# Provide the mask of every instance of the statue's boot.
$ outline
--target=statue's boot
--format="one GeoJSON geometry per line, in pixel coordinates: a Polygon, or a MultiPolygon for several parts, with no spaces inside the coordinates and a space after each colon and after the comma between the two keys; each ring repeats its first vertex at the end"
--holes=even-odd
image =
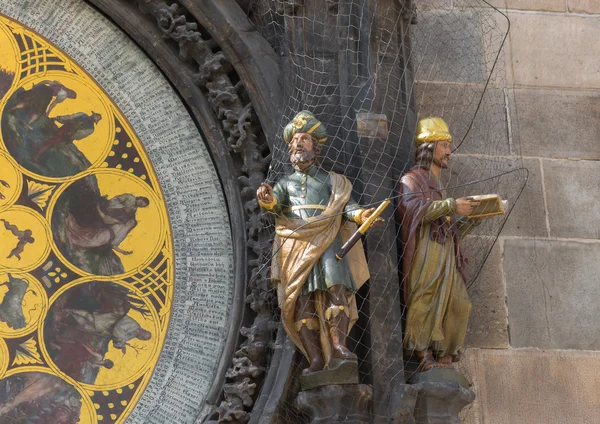
{"type": "Polygon", "coordinates": [[[357,356],[346,347],[346,343],[349,324],[349,317],[343,312],[341,312],[336,316],[330,319],[330,332],[333,348],[332,356],[339,359],[350,360],[357,360],[357,356]]]}
{"type": "Polygon", "coordinates": [[[299,332],[300,339],[308,357],[310,363],[309,367],[304,369],[301,373],[308,374],[318,371],[320,371],[324,368],[325,364],[321,351],[319,341],[319,331],[310,330],[306,325],[303,325],[299,332]]]}

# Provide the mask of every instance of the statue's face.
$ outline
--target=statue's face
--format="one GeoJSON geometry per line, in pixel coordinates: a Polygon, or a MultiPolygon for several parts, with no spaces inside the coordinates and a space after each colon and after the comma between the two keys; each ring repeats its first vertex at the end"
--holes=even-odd
{"type": "Polygon", "coordinates": [[[310,165],[315,159],[316,155],[314,138],[310,134],[304,133],[297,133],[292,139],[289,144],[290,160],[293,165],[301,167],[310,165]]]}
{"type": "Polygon", "coordinates": [[[435,143],[433,162],[435,165],[442,169],[448,168],[448,164],[452,153],[451,151],[452,141],[441,141],[435,143]]]}

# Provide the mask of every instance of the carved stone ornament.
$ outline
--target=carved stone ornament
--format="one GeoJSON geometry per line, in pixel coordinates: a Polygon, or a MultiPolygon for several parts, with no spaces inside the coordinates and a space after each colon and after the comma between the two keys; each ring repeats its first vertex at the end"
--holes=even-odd
{"type": "Polygon", "coordinates": [[[266,142],[262,139],[260,145],[257,140],[261,135],[261,126],[242,82],[232,82],[235,70],[223,51],[214,52],[217,43],[199,31],[200,24],[189,19],[190,13],[180,5],[157,0],[137,0],[140,10],[153,16],[165,39],[175,41],[178,46],[180,60],[185,63],[191,63],[196,69],[192,79],[203,92],[219,122],[234,160],[240,164],[241,175],[237,177],[246,216],[248,280],[246,303],[254,314],[254,322],[248,327],[242,327],[240,333],[245,339],[236,350],[223,387],[223,400],[217,408],[198,420],[204,423],[246,423],[249,419],[249,413],[263,380],[269,354],[269,347],[276,324],[273,320],[273,302],[268,275],[269,267],[261,267],[270,251],[269,235],[263,230],[264,226],[254,193],[265,178],[270,156],[266,142]]]}

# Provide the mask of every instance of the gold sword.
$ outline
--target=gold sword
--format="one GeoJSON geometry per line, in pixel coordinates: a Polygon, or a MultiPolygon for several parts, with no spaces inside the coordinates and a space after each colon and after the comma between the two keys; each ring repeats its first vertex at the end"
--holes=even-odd
{"type": "Polygon", "coordinates": [[[358,229],[344,244],[340,250],[336,255],[336,259],[340,260],[344,257],[363,235],[365,235],[375,221],[381,214],[390,203],[391,203],[389,199],[387,199],[379,205],[375,211],[358,229]]]}

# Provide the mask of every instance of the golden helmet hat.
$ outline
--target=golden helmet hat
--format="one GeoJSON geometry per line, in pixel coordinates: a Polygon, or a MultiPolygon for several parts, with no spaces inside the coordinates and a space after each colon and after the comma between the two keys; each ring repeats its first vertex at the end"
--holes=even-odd
{"type": "Polygon", "coordinates": [[[429,117],[420,120],[417,125],[415,143],[418,146],[424,143],[433,143],[443,141],[452,141],[453,138],[450,132],[448,124],[440,117],[429,117]]]}
{"type": "Polygon", "coordinates": [[[311,135],[317,139],[319,143],[324,143],[328,138],[325,126],[316,118],[312,112],[304,110],[294,116],[291,122],[287,124],[283,131],[283,138],[287,145],[297,133],[306,133],[311,135]]]}

